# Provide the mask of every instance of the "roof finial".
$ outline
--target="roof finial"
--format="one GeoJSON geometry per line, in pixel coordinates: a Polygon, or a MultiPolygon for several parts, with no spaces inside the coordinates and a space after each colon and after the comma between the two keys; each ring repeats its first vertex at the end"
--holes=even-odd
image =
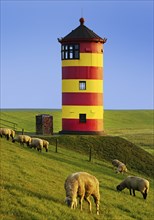
{"type": "Polygon", "coordinates": [[[85,21],[85,20],[82,16],[79,21],[80,21],[80,25],[83,25],[85,21]]]}

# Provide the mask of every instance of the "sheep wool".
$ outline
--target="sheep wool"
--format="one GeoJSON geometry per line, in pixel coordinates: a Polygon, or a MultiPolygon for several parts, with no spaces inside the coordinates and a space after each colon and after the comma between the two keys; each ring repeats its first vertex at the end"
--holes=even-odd
{"type": "Polygon", "coordinates": [[[30,145],[31,141],[31,137],[27,135],[18,135],[17,137],[12,140],[12,142],[16,142],[16,141],[20,143],[21,145],[25,145],[23,144],[26,143],[28,147],[30,145]]]}
{"type": "Polygon", "coordinates": [[[124,163],[120,163],[117,169],[116,173],[122,173],[127,172],[127,168],[125,164],[124,163]]]}
{"type": "Polygon", "coordinates": [[[82,207],[83,199],[85,199],[88,203],[90,212],[92,211],[92,207],[90,199],[90,196],[92,196],[96,205],[96,212],[98,216],[99,214],[99,205],[100,199],[99,186],[99,182],[96,177],[89,174],[90,173],[82,172],[78,172],[70,175],[66,178],[64,186],[66,193],[66,201],[67,205],[71,207],[72,209],[77,207],[77,198],[79,197],[80,208],[82,211],[82,207]]]}
{"type": "Polygon", "coordinates": [[[118,167],[121,162],[122,161],[120,161],[116,159],[115,159],[113,160],[112,161],[112,165],[116,167],[118,167]]]}
{"type": "Polygon", "coordinates": [[[117,191],[121,191],[126,188],[128,188],[130,192],[130,195],[132,195],[131,189],[132,191],[133,189],[133,194],[135,197],[135,190],[140,191],[143,196],[144,199],[146,199],[149,189],[149,181],[143,178],[135,176],[129,176],[124,180],[116,187],[117,189],[117,191]]]}
{"type": "Polygon", "coordinates": [[[0,128],[0,136],[2,137],[4,135],[8,141],[11,136],[12,139],[12,141],[15,136],[15,131],[11,129],[7,128],[0,128]]]}
{"type": "Polygon", "coordinates": [[[44,147],[47,153],[48,151],[49,142],[43,139],[42,138],[43,142],[43,149],[44,147]]]}
{"type": "Polygon", "coordinates": [[[43,140],[38,138],[31,138],[31,140],[30,147],[33,148],[34,148],[41,152],[43,148],[43,140]]]}
{"type": "Polygon", "coordinates": [[[116,159],[112,160],[112,165],[115,167],[117,167],[116,173],[122,173],[127,172],[127,168],[125,164],[120,161],[116,159]]]}

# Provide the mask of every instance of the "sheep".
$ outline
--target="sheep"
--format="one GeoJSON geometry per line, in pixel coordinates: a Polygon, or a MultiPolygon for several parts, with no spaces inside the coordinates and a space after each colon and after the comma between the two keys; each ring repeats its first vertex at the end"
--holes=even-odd
{"type": "Polygon", "coordinates": [[[121,173],[124,174],[122,173],[127,172],[127,168],[125,164],[124,163],[120,163],[117,169],[116,173],[121,173]]]}
{"type": "Polygon", "coordinates": [[[112,159],[112,164],[114,167],[118,167],[121,162],[122,161],[120,161],[116,159],[114,159],[113,161],[112,159]]]}
{"type": "Polygon", "coordinates": [[[75,209],[77,206],[77,197],[79,197],[80,208],[82,212],[82,203],[84,198],[88,203],[89,205],[90,212],[92,211],[92,207],[90,199],[90,196],[92,196],[96,205],[96,214],[99,215],[99,205],[100,199],[99,186],[99,182],[96,177],[89,174],[90,173],[82,172],[78,172],[70,175],[66,178],[64,186],[66,193],[66,201],[67,205],[71,207],[71,209],[75,209]]]}
{"type": "Polygon", "coordinates": [[[15,131],[11,129],[7,128],[0,128],[0,136],[2,137],[4,135],[8,141],[11,136],[12,139],[12,141],[15,136],[15,131]]]}
{"type": "Polygon", "coordinates": [[[42,138],[43,142],[43,149],[44,147],[47,153],[48,151],[49,142],[43,139],[42,138]]]}
{"type": "Polygon", "coordinates": [[[127,172],[127,168],[125,164],[120,161],[116,159],[115,158],[112,162],[112,165],[115,167],[117,167],[116,173],[122,173],[127,172]]]}
{"type": "Polygon", "coordinates": [[[30,147],[33,148],[34,148],[41,152],[43,148],[43,140],[39,138],[31,138],[31,140],[30,147]]]}
{"type": "Polygon", "coordinates": [[[133,189],[133,194],[135,197],[135,190],[140,191],[142,194],[144,199],[146,199],[149,189],[149,181],[143,178],[135,176],[129,176],[124,180],[116,187],[117,191],[121,191],[126,188],[128,188],[130,192],[130,195],[132,195],[131,189],[132,191],[133,189]]]}
{"type": "Polygon", "coordinates": [[[31,141],[31,137],[27,135],[18,135],[17,137],[12,140],[12,142],[18,141],[16,142],[18,142],[22,145],[24,145],[24,143],[26,143],[28,147],[30,145],[31,141]]]}

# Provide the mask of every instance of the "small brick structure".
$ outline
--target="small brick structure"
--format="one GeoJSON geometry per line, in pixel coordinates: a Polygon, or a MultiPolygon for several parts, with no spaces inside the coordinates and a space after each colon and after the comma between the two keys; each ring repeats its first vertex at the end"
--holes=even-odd
{"type": "Polygon", "coordinates": [[[36,115],[36,134],[49,135],[53,135],[53,116],[46,114],[42,114],[40,115],[36,115]]]}

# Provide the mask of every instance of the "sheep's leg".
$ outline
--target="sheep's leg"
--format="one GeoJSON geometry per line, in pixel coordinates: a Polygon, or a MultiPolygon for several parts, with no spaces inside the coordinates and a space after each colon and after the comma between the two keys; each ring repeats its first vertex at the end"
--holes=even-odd
{"type": "Polygon", "coordinates": [[[132,194],[131,189],[129,189],[130,193],[131,196],[132,194]]]}
{"type": "Polygon", "coordinates": [[[97,197],[93,196],[96,206],[96,214],[99,215],[99,199],[97,197]]]}
{"type": "Polygon", "coordinates": [[[133,194],[135,197],[135,190],[133,188],[133,194]]]}
{"type": "Polygon", "coordinates": [[[71,209],[75,209],[77,206],[77,201],[73,201],[75,202],[72,202],[71,207],[71,209]]]}
{"type": "Polygon", "coordinates": [[[82,208],[83,198],[85,197],[81,196],[79,199],[80,209],[82,212],[82,208]]]}
{"type": "Polygon", "coordinates": [[[97,200],[96,207],[96,214],[99,215],[99,202],[97,200]]]}
{"type": "Polygon", "coordinates": [[[144,199],[146,199],[147,195],[147,190],[144,191],[146,192],[141,192],[143,196],[144,199]]]}
{"type": "Polygon", "coordinates": [[[91,213],[92,211],[92,207],[90,199],[90,197],[85,197],[85,199],[88,203],[89,205],[89,209],[91,213]]]}

